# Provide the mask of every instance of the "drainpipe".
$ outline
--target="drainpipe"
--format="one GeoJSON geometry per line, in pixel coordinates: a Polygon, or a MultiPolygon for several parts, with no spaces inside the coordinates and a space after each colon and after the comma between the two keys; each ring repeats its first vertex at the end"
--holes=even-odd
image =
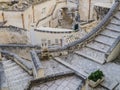
{"type": "Polygon", "coordinates": [[[91,9],[91,0],[89,0],[89,5],[88,16],[88,21],[90,19],[90,15],[91,9]]]}
{"type": "Polygon", "coordinates": [[[33,24],[35,22],[35,18],[34,11],[34,5],[32,5],[32,9],[33,17],[33,24]]]}
{"type": "Polygon", "coordinates": [[[22,19],[22,23],[24,29],[25,28],[24,23],[24,14],[21,14],[22,19]]]}
{"type": "Polygon", "coordinates": [[[5,21],[4,12],[2,12],[3,22],[5,21]]]}

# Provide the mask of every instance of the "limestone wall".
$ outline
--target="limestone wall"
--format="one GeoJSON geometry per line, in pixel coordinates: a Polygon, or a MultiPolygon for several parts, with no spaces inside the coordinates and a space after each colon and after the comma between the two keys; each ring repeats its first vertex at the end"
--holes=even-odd
{"type": "MultiPolygon", "coordinates": [[[[30,27],[33,21],[33,14],[32,7],[30,7],[24,11],[23,14],[24,18],[23,16],[24,23],[24,27],[23,28],[30,30],[30,27]]],[[[23,23],[23,22],[22,21],[22,23],[23,23]]]]}
{"type": "MultiPolygon", "coordinates": [[[[34,38],[35,38],[35,45],[40,45],[42,47],[54,46],[54,45],[57,45],[60,46],[63,45],[63,42],[61,40],[65,39],[65,37],[67,37],[73,34],[74,32],[71,32],[71,33],[61,33],[59,32],[59,33],[55,33],[55,32],[41,32],[41,31],[36,31],[34,32],[35,35],[34,35],[34,38]],[[42,44],[43,44],[43,45],[42,44]],[[46,45],[45,45],[46,44],[46,45]]],[[[65,42],[65,41],[64,41],[65,42]]],[[[65,44],[65,43],[64,44],[65,44]]]]}
{"type": "Polygon", "coordinates": [[[23,27],[22,22],[22,17],[21,16],[22,12],[17,12],[5,11],[1,12],[3,11],[0,11],[0,21],[4,21],[3,20],[4,17],[4,20],[7,20],[7,24],[5,25],[14,25],[18,27],[23,27]],[[3,14],[2,15],[2,13],[3,13],[3,14]],[[3,16],[3,15],[4,15],[5,16],[3,16]]]}
{"type": "Polygon", "coordinates": [[[0,0],[0,2],[11,2],[13,0],[0,0]]]}
{"type": "MultiPolygon", "coordinates": [[[[55,20],[51,21],[52,19],[52,15],[50,18],[49,15],[53,13],[51,12],[56,13],[57,13],[56,11],[57,9],[62,7],[66,5],[67,4],[62,3],[56,7],[55,12],[53,12],[54,10],[54,8],[56,4],[56,0],[49,0],[51,1],[42,2],[44,3],[39,3],[29,7],[29,8],[24,11],[0,11],[0,22],[4,21],[2,20],[7,20],[7,24],[5,25],[11,25],[16,26],[22,28],[28,29],[29,30],[31,25],[33,22],[36,23],[40,20],[41,21],[38,26],[51,26],[56,27],[56,22],[55,20]],[[49,22],[50,21],[52,22],[49,22]]],[[[63,0],[59,0],[59,2],[65,1],[63,0]]]]}
{"type": "Polygon", "coordinates": [[[44,3],[38,4],[34,6],[34,10],[35,18],[35,22],[36,22],[40,19],[44,18],[48,15],[50,14],[53,9],[56,2],[53,1],[55,0],[51,0],[49,1],[48,1],[44,3]]]}
{"type": "Polygon", "coordinates": [[[103,5],[104,3],[104,5],[109,3],[110,4],[111,3],[112,5],[113,0],[80,0],[79,1],[80,4],[79,5],[80,12],[79,10],[81,17],[81,19],[84,20],[93,19],[93,15],[94,11],[93,12],[94,9],[93,8],[95,3],[101,3],[103,5]],[[89,2],[91,1],[90,10],[90,19],[89,16],[89,2]]]}
{"type": "Polygon", "coordinates": [[[14,31],[14,28],[0,28],[0,44],[28,44],[28,39],[26,35],[26,31],[19,31],[21,32],[16,31],[16,28],[14,31]]]}

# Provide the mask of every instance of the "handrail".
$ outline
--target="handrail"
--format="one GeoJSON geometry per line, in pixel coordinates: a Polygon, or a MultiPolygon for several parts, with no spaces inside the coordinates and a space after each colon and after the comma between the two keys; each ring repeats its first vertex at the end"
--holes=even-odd
{"type": "Polygon", "coordinates": [[[53,49],[49,49],[49,51],[58,51],[59,50],[60,51],[68,49],[71,47],[72,47],[78,44],[82,44],[85,43],[91,39],[99,34],[103,29],[104,27],[105,29],[105,27],[113,16],[116,11],[118,8],[120,3],[119,0],[117,0],[113,5],[107,14],[103,19],[96,27],[96,29],[95,27],[92,31],[82,38],[76,41],[64,46],[60,48],[53,49]]]}

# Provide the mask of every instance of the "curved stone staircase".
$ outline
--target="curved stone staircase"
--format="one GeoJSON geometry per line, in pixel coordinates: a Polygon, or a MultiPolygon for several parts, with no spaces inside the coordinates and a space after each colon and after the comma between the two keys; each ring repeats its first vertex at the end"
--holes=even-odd
{"type": "Polygon", "coordinates": [[[116,18],[120,18],[119,15],[120,17],[120,11],[118,10],[116,14],[115,14],[113,18],[103,31],[91,42],[89,43],[83,48],[78,51],[75,51],[75,54],[79,54],[78,55],[92,60],[102,64],[106,62],[106,56],[105,56],[108,51],[115,42],[116,40],[120,35],[120,19],[118,19],[116,18]]]}

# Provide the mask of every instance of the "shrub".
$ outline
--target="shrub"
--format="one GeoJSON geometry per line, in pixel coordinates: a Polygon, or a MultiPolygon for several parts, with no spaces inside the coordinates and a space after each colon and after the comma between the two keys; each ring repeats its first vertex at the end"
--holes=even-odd
{"type": "Polygon", "coordinates": [[[102,78],[104,75],[102,71],[98,70],[94,72],[89,75],[88,79],[94,81],[95,83],[98,79],[102,79],[102,78]]]}

